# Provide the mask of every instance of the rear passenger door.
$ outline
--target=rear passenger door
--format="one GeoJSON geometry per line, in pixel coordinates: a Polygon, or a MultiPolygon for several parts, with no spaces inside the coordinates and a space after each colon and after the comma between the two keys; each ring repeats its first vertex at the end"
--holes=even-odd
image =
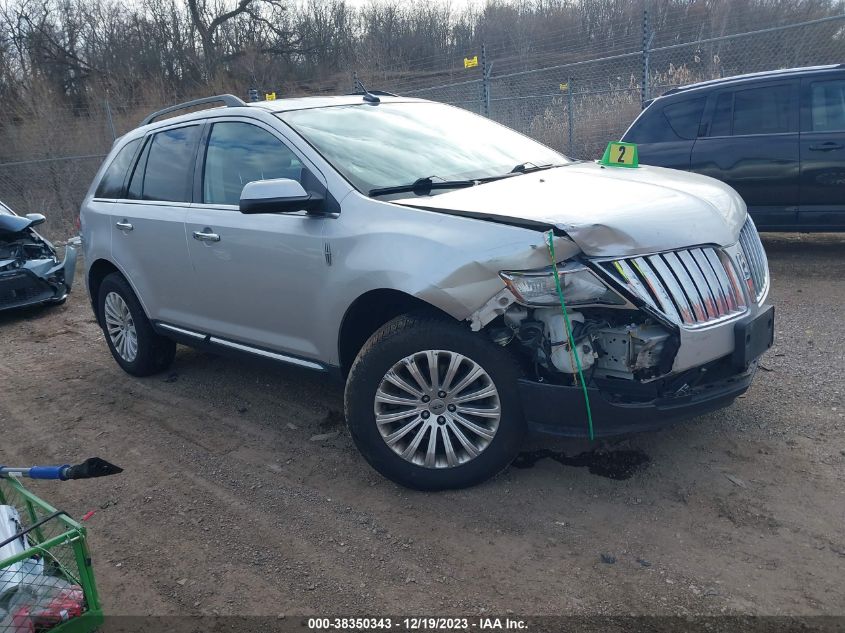
{"type": "Polygon", "coordinates": [[[845,229],[845,72],[837,78],[809,78],[802,80],[802,127],[800,144],[801,164],[801,185],[799,219],[802,227],[815,230],[834,229],[845,229]]]}
{"type": "Polygon", "coordinates": [[[660,99],[646,109],[621,140],[638,144],[639,163],[683,170],[689,170],[691,153],[699,128],[706,102],[706,96],[694,96],[665,103],[660,99]]]}
{"type": "Polygon", "coordinates": [[[115,262],[127,277],[150,318],[170,323],[189,325],[193,316],[193,274],[187,251],[184,222],[192,197],[194,167],[202,124],[176,126],[155,132],[147,136],[120,197],[114,201],[111,212],[112,234],[112,253],[115,262]]]}
{"type": "Polygon", "coordinates": [[[691,170],[721,180],[738,191],[760,229],[787,228],[796,224],[799,204],[799,133],[798,80],[788,80],[753,84],[716,90],[709,97],[702,135],[696,142],[692,152],[691,170]]]}
{"type": "Polygon", "coordinates": [[[306,190],[326,193],[322,176],[271,129],[256,121],[222,119],[213,121],[209,128],[195,188],[197,200],[189,214],[187,225],[189,250],[195,272],[198,312],[193,328],[225,340],[215,342],[225,345],[234,343],[287,353],[296,357],[312,358],[318,356],[313,335],[316,299],[324,286],[327,265],[322,236],[325,222],[335,221],[329,217],[300,213],[242,214],[239,210],[239,198],[244,185],[251,181],[281,178],[297,179],[306,190]]]}

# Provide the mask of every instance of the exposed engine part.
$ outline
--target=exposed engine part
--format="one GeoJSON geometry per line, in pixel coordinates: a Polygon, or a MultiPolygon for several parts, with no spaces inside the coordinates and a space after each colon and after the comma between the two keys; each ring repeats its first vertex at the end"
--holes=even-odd
{"type": "Polygon", "coordinates": [[[58,263],[54,253],[44,242],[39,240],[34,236],[28,236],[17,239],[6,241],[0,236],[0,272],[20,268],[27,262],[33,260],[48,260],[53,264],[58,263]]]}
{"type": "Polygon", "coordinates": [[[609,377],[646,379],[655,375],[661,363],[661,356],[666,342],[671,335],[662,327],[655,324],[640,324],[621,327],[604,328],[596,332],[595,341],[600,350],[599,357],[596,366],[596,375],[609,377]]]}
{"type": "Polygon", "coordinates": [[[570,346],[564,316],[559,308],[530,308],[512,304],[503,315],[504,327],[491,328],[490,335],[496,343],[507,345],[514,339],[505,336],[508,330],[515,332],[515,339],[527,352],[532,363],[554,374],[572,375],[577,373],[576,352],[583,371],[590,369],[594,377],[643,381],[658,377],[670,371],[675,350],[670,332],[661,326],[647,321],[639,323],[613,323],[614,317],[606,312],[568,311],[575,345],[573,350],[570,346]]]}
{"type": "Polygon", "coordinates": [[[574,350],[570,344],[564,316],[561,310],[557,308],[544,308],[535,310],[535,317],[545,324],[545,336],[549,343],[551,350],[551,361],[554,367],[559,371],[570,374],[577,373],[578,369],[575,354],[577,354],[581,369],[585,370],[592,366],[596,359],[597,355],[594,349],[589,335],[585,335],[585,316],[580,312],[569,312],[568,316],[573,330],[574,350]]]}

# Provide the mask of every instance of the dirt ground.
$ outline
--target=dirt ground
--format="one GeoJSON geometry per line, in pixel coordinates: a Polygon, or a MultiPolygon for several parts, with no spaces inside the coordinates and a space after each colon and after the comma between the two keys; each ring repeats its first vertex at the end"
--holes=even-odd
{"type": "Polygon", "coordinates": [[[511,468],[485,485],[458,492],[429,494],[407,491],[379,477],[357,453],[341,422],[341,389],[301,370],[255,365],[180,348],[171,372],[139,380],[123,373],[110,356],[80,284],[65,306],[0,314],[0,461],[13,465],[74,462],[95,454],[123,466],[125,473],[108,479],[33,486],[45,497],[76,516],[95,508],[89,527],[101,592],[108,614],[388,615],[505,614],[845,614],[845,343],[845,236],[766,236],[772,270],[777,339],[750,391],[730,408],[671,429],[628,439],[621,447],[646,452],[651,462],[628,480],[614,480],[545,458],[529,468],[511,468]]]}

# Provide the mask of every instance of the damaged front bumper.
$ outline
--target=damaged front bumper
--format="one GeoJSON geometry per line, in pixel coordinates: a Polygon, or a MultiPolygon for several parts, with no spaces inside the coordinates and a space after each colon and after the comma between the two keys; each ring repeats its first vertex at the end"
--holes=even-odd
{"type": "Polygon", "coordinates": [[[0,310],[64,301],[72,287],[76,266],[77,250],[68,244],[65,250],[64,260],[57,264],[54,260],[48,259],[27,261],[21,267],[0,271],[0,310]]]}
{"type": "MultiPolygon", "coordinates": [[[[605,380],[587,389],[593,423],[594,437],[610,437],[657,429],[725,407],[749,388],[756,371],[758,358],[772,345],[774,329],[774,308],[768,306],[758,314],[736,322],[733,327],[734,349],[732,354],[662,381],[641,385],[626,381],[605,380]]],[[[523,379],[518,382],[524,416],[530,431],[540,434],[583,438],[589,435],[585,398],[581,387],[553,384],[523,379]]]]}
{"type": "MultiPolygon", "coordinates": [[[[609,437],[654,430],[723,408],[748,389],[756,371],[756,362],[746,370],[733,376],[681,391],[678,395],[666,395],[644,402],[629,402],[617,400],[601,389],[593,387],[587,389],[593,421],[594,438],[609,437]]],[[[583,438],[589,434],[584,396],[580,387],[558,385],[522,379],[518,382],[524,415],[530,431],[537,434],[583,438]]]]}

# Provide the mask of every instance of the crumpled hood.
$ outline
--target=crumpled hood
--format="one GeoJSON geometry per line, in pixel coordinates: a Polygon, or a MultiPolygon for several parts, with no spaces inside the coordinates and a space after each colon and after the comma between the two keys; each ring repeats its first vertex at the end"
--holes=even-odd
{"type": "Polygon", "coordinates": [[[597,257],[623,257],[706,244],[725,246],[735,243],[747,214],[745,204],[734,190],[717,180],[691,173],[655,167],[642,167],[635,169],[603,167],[595,163],[576,163],[571,165],[509,178],[433,196],[396,200],[397,204],[544,230],[554,227],[565,232],[586,255],[597,257]]]}
{"type": "Polygon", "coordinates": [[[0,233],[18,233],[25,230],[32,225],[33,221],[26,217],[11,215],[4,213],[0,213],[0,233]]]}

